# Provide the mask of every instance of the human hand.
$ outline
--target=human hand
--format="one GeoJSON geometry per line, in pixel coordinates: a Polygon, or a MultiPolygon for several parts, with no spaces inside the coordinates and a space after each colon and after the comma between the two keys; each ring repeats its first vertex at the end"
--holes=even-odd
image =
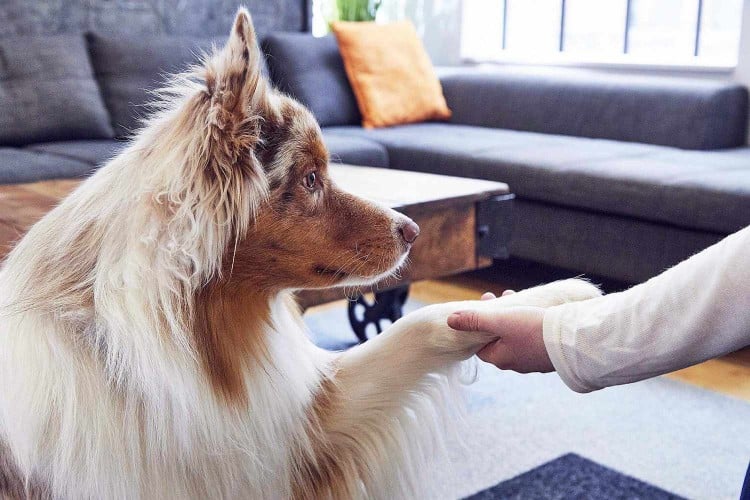
{"type": "MultiPolygon", "coordinates": [[[[499,339],[488,344],[477,353],[479,358],[500,368],[516,371],[522,373],[555,371],[547,351],[543,339],[543,329],[544,307],[516,306],[513,307],[500,307],[493,309],[457,311],[448,317],[448,326],[458,331],[483,331],[499,335],[499,339]]],[[[483,301],[496,300],[495,294],[488,292],[481,296],[483,301]]],[[[501,296],[507,296],[513,294],[512,290],[507,290],[501,296]]]]}

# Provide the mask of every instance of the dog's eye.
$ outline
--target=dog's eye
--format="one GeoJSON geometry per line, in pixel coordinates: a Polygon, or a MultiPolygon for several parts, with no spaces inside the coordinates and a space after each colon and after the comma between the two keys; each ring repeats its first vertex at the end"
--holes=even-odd
{"type": "Polygon", "coordinates": [[[317,175],[315,171],[312,171],[307,174],[304,179],[303,182],[306,188],[311,189],[311,190],[315,188],[317,180],[317,175]]]}

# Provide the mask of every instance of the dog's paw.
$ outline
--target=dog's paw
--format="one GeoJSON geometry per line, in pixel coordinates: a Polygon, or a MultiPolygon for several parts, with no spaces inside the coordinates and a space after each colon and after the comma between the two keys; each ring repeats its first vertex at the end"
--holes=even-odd
{"type": "Polygon", "coordinates": [[[441,360],[441,364],[447,361],[457,361],[465,359],[472,355],[480,348],[495,338],[494,333],[481,331],[467,332],[453,330],[448,324],[448,318],[452,313],[461,310],[490,308],[489,303],[476,300],[428,305],[409,314],[394,324],[391,329],[403,333],[402,341],[404,346],[415,344],[420,352],[436,360],[441,360]]]}
{"type": "Polygon", "coordinates": [[[514,294],[504,296],[495,300],[505,306],[528,306],[549,307],[558,305],[569,302],[583,301],[601,296],[602,292],[598,287],[583,279],[566,279],[527,289],[514,294]]]}
{"type": "Polygon", "coordinates": [[[430,305],[411,313],[395,323],[389,330],[388,335],[400,335],[403,348],[414,345],[415,350],[428,353],[436,359],[447,359],[458,360],[467,358],[485,345],[498,337],[499,333],[482,331],[480,327],[475,331],[458,331],[448,327],[448,317],[454,312],[472,310],[481,314],[509,307],[528,306],[545,308],[569,302],[585,300],[600,296],[601,292],[597,287],[586,281],[577,279],[567,279],[528,289],[492,300],[453,302],[430,305]]]}

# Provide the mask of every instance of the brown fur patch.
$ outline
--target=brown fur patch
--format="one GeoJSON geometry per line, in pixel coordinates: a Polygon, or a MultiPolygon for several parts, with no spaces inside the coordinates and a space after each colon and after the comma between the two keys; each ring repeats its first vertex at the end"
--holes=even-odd
{"type": "Polygon", "coordinates": [[[290,123],[282,118],[270,117],[263,122],[260,134],[261,140],[255,153],[262,164],[267,165],[271,164],[275,159],[281,145],[288,141],[290,137],[290,123]]]}
{"type": "MultiPolygon", "coordinates": [[[[91,276],[96,263],[102,235],[94,229],[93,223],[80,227],[77,232],[62,238],[56,235],[55,244],[42,248],[35,248],[33,256],[34,264],[26,285],[15,304],[11,304],[11,310],[19,311],[32,310],[46,310],[59,314],[71,311],[92,310],[94,303],[91,276]]],[[[63,226],[68,222],[58,213],[53,223],[63,226]]],[[[46,236],[52,237],[48,228],[54,224],[48,222],[46,236]]],[[[31,231],[44,230],[39,226],[31,231]]]]}
{"type": "Polygon", "coordinates": [[[293,467],[299,472],[295,476],[295,482],[292,486],[292,498],[305,500],[326,499],[347,499],[356,497],[355,485],[358,471],[354,470],[348,470],[353,464],[340,455],[329,440],[330,436],[327,431],[325,421],[335,414],[340,397],[338,389],[332,379],[324,378],[309,410],[309,426],[312,431],[313,448],[311,456],[302,452],[298,452],[293,455],[294,462],[293,467]]]}
{"type": "Polygon", "coordinates": [[[196,300],[194,334],[196,347],[201,356],[204,367],[211,383],[219,395],[229,404],[242,406],[247,404],[247,393],[244,381],[244,377],[251,364],[267,356],[267,346],[264,336],[264,327],[270,320],[269,296],[258,292],[214,282],[202,290],[196,300]]]}

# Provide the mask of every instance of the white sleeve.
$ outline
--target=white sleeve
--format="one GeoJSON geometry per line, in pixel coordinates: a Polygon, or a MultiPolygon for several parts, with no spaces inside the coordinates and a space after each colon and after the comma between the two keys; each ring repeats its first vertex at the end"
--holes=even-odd
{"type": "Polygon", "coordinates": [[[544,316],[544,342],[552,362],[563,381],[576,392],[588,392],[609,386],[634,382],[686,367],[734,351],[750,344],[750,226],[646,282],[623,292],[581,302],[561,305],[549,309],[544,316]]]}

